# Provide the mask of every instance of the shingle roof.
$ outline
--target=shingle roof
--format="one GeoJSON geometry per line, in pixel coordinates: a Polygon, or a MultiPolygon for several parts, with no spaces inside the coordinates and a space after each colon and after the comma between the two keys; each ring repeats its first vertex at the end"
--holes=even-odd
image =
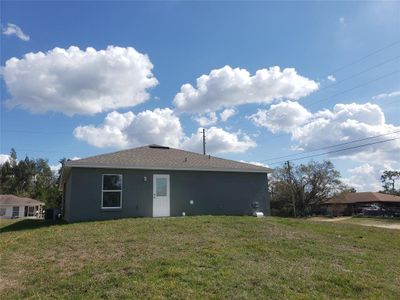
{"type": "Polygon", "coordinates": [[[19,197],[14,195],[8,194],[4,195],[0,195],[0,205],[17,206],[31,206],[44,205],[44,202],[39,201],[34,199],[23,197],[19,197]]]}
{"type": "Polygon", "coordinates": [[[346,193],[346,194],[331,198],[331,199],[326,202],[328,204],[345,204],[355,203],[378,202],[399,202],[400,204],[400,196],[391,195],[382,193],[372,192],[361,192],[357,193],[346,193]]]}
{"type": "Polygon", "coordinates": [[[268,168],[251,164],[230,160],[215,157],[177,149],[155,145],[145,146],[91,157],[78,160],[68,161],[65,167],[82,167],[105,168],[149,169],[207,171],[247,172],[270,173],[272,170],[268,168]]]}

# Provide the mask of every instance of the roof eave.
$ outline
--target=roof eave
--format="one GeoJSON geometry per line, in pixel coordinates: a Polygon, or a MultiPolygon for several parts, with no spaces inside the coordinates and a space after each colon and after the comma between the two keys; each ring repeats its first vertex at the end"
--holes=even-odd
{"type": "Polygon", "coordinates": [[[94,165],[86,164],[74,164],[68,163],[64,166],[71,168],[73,167],[86,168],[94,168],[117,169],[121,169],[144,170],[160,170],[183,171],[200,171],[213,172],[211,171],[220,172],[229,172],[252,173],[262,173],[267,174],[272,172],[274,170],[265,168],[266,169],[240,169],[218,168],[190,168],[168,167],[159,167],[137,166],[120,166],[112,165],[92,164],[94,165]]]}

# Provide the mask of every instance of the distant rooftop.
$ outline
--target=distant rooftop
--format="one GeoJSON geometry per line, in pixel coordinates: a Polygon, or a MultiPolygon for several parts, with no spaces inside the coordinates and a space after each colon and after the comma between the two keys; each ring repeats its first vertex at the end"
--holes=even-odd
{"type": "Polygon", "coordinates": [[[0,205],[17,206],[34,206],[43,205],[46,203],[37,200],[25,197],[19,197],[14,195],[8,194],[4,195],[0,195],[0,205]]]}
{"type": "Polygon", "coordinates": [[[146,146],[95,156],[77,160],[69,161],[66,163],[66,167],[120,168],[135,169],[181,170],[204,171],[248,172],[251,173],[270,173],[272,170],[268,168],[251,164],[211,156],[153,144],[146,146]]]}
{"type": "Polygon", "coordinates": [[[400,204],[400,196],[398,196],[387,194],[375,192],[360,192],[358,193],[348,193],[334,197],[327,201],[326,203],[329,204],[348,204],[352,203],[381,202],[399,202],[400,204]]]}

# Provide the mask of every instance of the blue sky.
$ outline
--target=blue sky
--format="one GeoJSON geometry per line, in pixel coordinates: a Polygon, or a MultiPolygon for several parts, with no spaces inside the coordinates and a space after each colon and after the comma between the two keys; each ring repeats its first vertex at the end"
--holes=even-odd
{"type": "MultiPolygon", "coordinates": [[[[399,137],[388,133],[400,130],[400,43],[393,44],[400,40],[400,2],[216,2],[117,2],[63,2],[59,3],[37,2],[3,2],[1,6],[1,64],[3,68],[1,84],[1,153],[6,155],[13,146],[20,156],[45,157],[54,166],[61,157],[84,157],[154,142],[201,152],[200,128],[207,128],[209,153],[237,160],[270,164],[282,159],[267,159],[382,134],[389,134],[380,139],[399,137]],[[174,100],[184,84],[189,84],[196,95],[183,92],[181,104],[174,100]],[[133,66],[113,65],[116,55],[133,66]],[[29,58],[24,54],[43,52],[43,58],[29,58]],[[226,110],[235,113],[224,121],[220,114],[226,110]],[[206,74],[204,86],[197,86],[196,79],[206,74]],[[265,79],[261,75],[270,76],[273,72],[279,79],[265,79]],[[17,64],[5,64],[13,57],[19,60],[17,64]],[[62,57],[69,56],[67,71],[62,57]],[[14,29],[18,27],[26,35],[20,35],[14,29]],[[268,68],[280,66],[278,72],[268,68]],[[293,68],[292,72],[284,72],[284,68],[293,68]],[[56,47],[60,48],[61,54],[54,53],[56,47]],[[264,69],[258,78],[254,74],[264,69]]],[[[400,168],[400,145],[398,140],[328,156],[321,156],[314,159],[332,159],[348,183],[360,190],[375,190],[379,188],[379,174],[383,168],[400,168]]]]}

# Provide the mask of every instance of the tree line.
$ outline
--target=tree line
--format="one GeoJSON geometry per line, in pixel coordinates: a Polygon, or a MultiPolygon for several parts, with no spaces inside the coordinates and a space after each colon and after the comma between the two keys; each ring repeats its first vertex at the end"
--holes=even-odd
{"type": "MultiPolygon", "coordinates": [[[[319,205],[322,204],[332,197],[336,196],[343,193],[356,192],[355,188],[349,186],[343,183],[340,173],[329,159],[321,162],[312,161],[306,164],[291,165],[290,161],[286,162],[283,166],[276,168],[272,174],[269,186],[271,198],[272,215],[291,216],[306,216],[319,212],[319,205]]],[[[382,175],[381,179],[383,188],[380,192],[389,194],[400,195],[400,189],[395,189],[395,184],[396,180],[400,180],[400,171],[385,170],[382,175]]]]}
{"type": "MultiPolygon", "coordinates": [[[[42,158],[32,159],[27,156],[23,160],[18,160],[16,150],[11,148],[10,158],[0,166],[0,194],[11,194],[23,197],[27,197],[44,202],[47,208],[59,208],[61,204],[62,194],[59,188],[59,183],[62,167],[54,175],[48,163],[48,160],[42,158]]],[[[63,167],[66,159],[61,159],[60,162],[63,167]]]]}
{"type": "Polygon", "coordinates": [[[395,195],[400,196],[400,187],[396,189],[396,181],[398,182],[400,179],[400,171],[392,170],[385,170],[382,175],[381,178],[382,185],[383,189],[383,193],[391,194],[395,195]]]}
{"type": "MultiPolygon", "coordinates": [[[[271,207],[273,215],[290,216],[303,216],[311,214],[320,205],[332,197],[341,193],[356,192],[354,188],[348,186],[342,182],[340,172],[336,169],[331,161],[326,160],[321,162],[312,161],[306,164],[292,165],[289,161],[274,170],[270,179],[269,187],[271,196],[271,207]]],[[[60,160],[61,167],[57,173],[52,172],[47,160],[42,158],[32,159],[27,156],[22,160],[18,160],[16,151],[12,149],[10,153],[10,158],[0,166],[0,194],[12,194],[20,196],[28,197],[45,202],[47,208],[60,208],[62,198],[62,194],[59,188],[60,180],[64,164],[68,160],[64,158],[60,160]]],[[[400,171],[390,170],[385,170],[381,177],[383,190],[381,192],[400,196],[400,188],[396,189],[396,181],[400,180],[400,171]]]]}

